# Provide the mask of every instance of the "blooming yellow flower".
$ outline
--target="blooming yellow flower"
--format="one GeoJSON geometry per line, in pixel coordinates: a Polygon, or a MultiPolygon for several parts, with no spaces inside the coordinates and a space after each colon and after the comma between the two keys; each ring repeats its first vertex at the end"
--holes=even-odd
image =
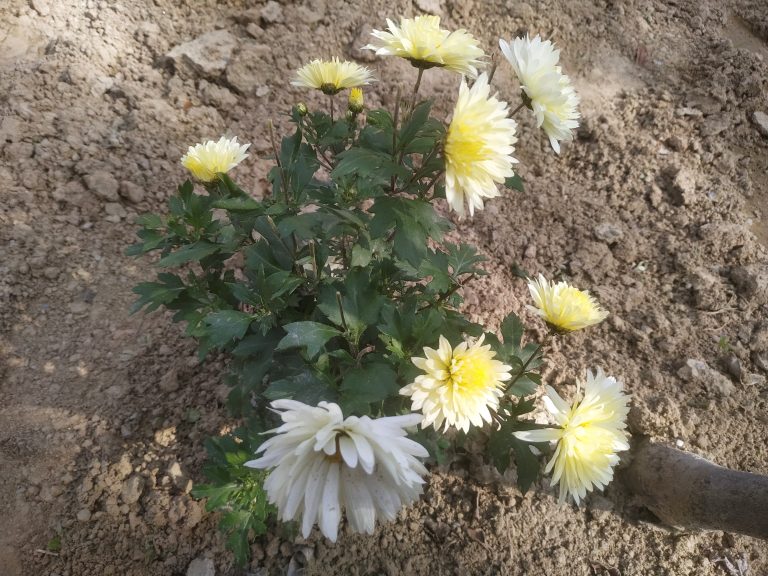
{"type": "Polygon", "coordinates": [[[481,62],[484,53],[476,39],[464,29],[450,32],[440,27],[440,16],[422,15],[411,19],[401,18],[399,27],[388,18],[387,23],[390,32],[375,30],[370,35],[381,41],[380,45],[368,44],[365,49],[375,50],[377,55],[396,56],[409,60],[413,66],[423,69],[434,67],[444,67],[449,70],[467,75],[473,78],[477,76],[477,67],[481,62]]]}
{"type": "Polygon", "coordinates": [[[512,66],[519,80],[524,96],[531,102],[526,102],[534,114],[538,127],[542,128],[548,136],[552,147],[556,153],[560,152],[559,141],[572,141],[574,131],[579,125],[580,114],[577,108],[579,101],[568,76],[564,75],[558,65],[559,57],[559,50],[555,50],[551,41],[542,41],[538,35],[531,41],[527,35],[525,38],[516,38],[510,44],[500,38],[499,44],[503,53],[512,66]]]}
{"type": "Polygon", "coordinates": [[[453,348],[445,337],[440,336],[438,349],[424,348],[425,358],[413,357],[412,362],[426,373],[417,377],[414,382],[402,388],[400,394],[412,398],[412,410],[423,412],[422,429],[433,425],[436,430],[444,423],[444,431],[453,426],[467,432],[471,424],[478,426],[491,421],[490,409],[497,409],[502,392],[503,382],[511,378],[510,367],[497,360],[489,345],[483,345],[484,336],[472,343],[464,342],[453,348]]]}
{"type": "Polygon", "coordinates": [[[364,98],[362,89],[358,87],[351,89],[349,94],[348,103],[348,109],[354,113],[354,114],[358,114],[363,111],[364,105],[364,98]]]}
{"type": "Polygon", "coordinates": [[[468,203],[470,215],[474,215],[475,209],[483,209],[483,198],[493,198],[499,195],[497,184],[514,175],[512,165],[518,161],[512,157],[516,140],[516,122],[508,116],[508,105],[491,95],[486,73],[480,75],[471,88],[462,80],[459,94],[445,141],[444,150],[446,168],[445,177],[445,191],[448,205],[460,215],[465,215],[464,202],[468,203]]]}
{"type": "Polygon", "coordinates": [[[613,467],[620,461],[617,452],[629,449],[626,425],[630,397],[624,393],[620,382],[604,374],[599,368],[594,375],[588,370],[583,400],[570,406],[548,385],[544,405],[557,422],[558,428],[516,432],[515,436],[527,442],[557,442],[556,449],[545,469],[546,473],[553,471],[551,486],[560,483],[559,499],[562,503],[570,494],[577,504],[595,487],[602,489],[613,479],[613,467]]]}
{"type": "Polygon", "coordinates": [[[191,146],[181,160],[182,165],[186,168],[198,179],[204,182],[212,182],[218,173],[225,173],[234,168],[249,155],[245,153],[251,144],[240,145],[237,141],[237,136],[230,139],[222,137],[218,142],[210,141],[191,146]]]}
{"type": "Polygon", "coordinates": [[[326,94],[333,95],[344,89],[370,84],[374,79],[370,70],[353,62],[341,61],[336,57],[329,61],[317,59],[313,60],[299,69],[296,74],[296,78],[290,83],[295,86],[321,90],[326,94]]]}
{"type": "Polygon", "coordinates": [[[551,283],[541,273],[537,279],[532,279],[527,283],[536,307],[528,305],[527,308],[541,316],[549,325],[560,331],[575,331],[596,324],[602,321],[608,316],[608,312],[602,309],[594,298],[586,291],[581,291],[565,282],[551,283]]]}

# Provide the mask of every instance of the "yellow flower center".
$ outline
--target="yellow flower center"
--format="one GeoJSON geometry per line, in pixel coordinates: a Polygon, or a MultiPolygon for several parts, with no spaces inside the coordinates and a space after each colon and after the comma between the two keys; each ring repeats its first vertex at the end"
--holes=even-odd
{"type": "Polygon", "coordinates": [[[463,391],[473,393],[486,389],[489,382],[495,382],[495,371],[493,367],[491,359],[487,358],[483,355],[468,353],[453,356],[449,367],[450,379],[454,387],[461,388],[463,391]]]}
{"type": "Polygon", "coordinates": [[[445,149],[445,154],[449,157],[451,162],[460,170],[468,168],[473,164],[486,159],[487,154],[486,149],[485,140],[478,135],[477,126],[458,119],[451,123],[446,140],[445,149]]]}

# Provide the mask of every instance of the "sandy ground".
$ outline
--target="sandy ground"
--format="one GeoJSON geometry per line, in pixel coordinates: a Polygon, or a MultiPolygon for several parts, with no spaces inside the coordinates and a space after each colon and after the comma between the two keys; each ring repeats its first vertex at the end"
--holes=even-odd
{"type": "MultiPolygon", "coordinates": [[[[202,480],[203,439],[227,427],[223,360],[198,365],[192,344],[165,314],[128,316],[132,285],[153,275],[151,262],[122,256],[133,235],[135,214],[160,208],[184,174],[178,160],[188,144],[227,133],[252,141],[254,156],[236,174],[239,182],[259,195],[269,165],[265,121],[274,117],[281,128],[290,104],[314,97],[285,86],[294,69],[311,57],[337,55],[362,60],[384,80],[369,95],[369,104],[391,105],[394,83],[411,84],[414,72],[405,64],[359,52],[371,27],[382,27],[385,18],[431,11],[441,13],[448,27],[467,27],[491,50],[497,39],[531,31],[555,38],[582,99],[583,124],[574,143],[558,158],[524,115],[518,155],[527,192],[507,194],[456,231],[488,254],[492,273],[466,290],[468,311],[493,327],[509,309],[523,313],[535,331],[538,325],[523,308],[527,291],[512,269],[564,274],[595,292],[612,314],[600,327],[557,343],[545,379],[570,394],[585,368],[599,365],[623,380],[634,397],[632,433],[670,442],[732,468],[768,474],[768,224],[768,127],[755,112],[768,113],[768,7],[763,0],[524,2],[465,0],[364,1],[351,6],[338,0],[287,2],[188,0],[3,0],[0,6],[0,558],[0,574],[37,576],[213,574],[239,574],[215,527],[217,520],[188,495],[192,484],[202,480]],[[181,57],[174,48],[194,40],[216,48],[181,57]]],[[[753,575],[768,574],[767,543],[722,532],[692,533],[659,527],[618,482],[580,507],[559,506],[546,480],[525,496],[468,453],[432,477],[422,502],[370,537],[347,535],[335,546],[317,537],[297,541],[276,529],[255,543],[249,574],[293,574],[308,562],[307,574],[451,574],[696,575],[739,574],[717,559],[743,560],[753,575]]],[[[456,92],[456,78],[436,71],[427,76],[423,91],[446,101],[456,92]]],[[[495,81],[504,98],[517,102],[509,70],[501,67],[495,81]]]]}

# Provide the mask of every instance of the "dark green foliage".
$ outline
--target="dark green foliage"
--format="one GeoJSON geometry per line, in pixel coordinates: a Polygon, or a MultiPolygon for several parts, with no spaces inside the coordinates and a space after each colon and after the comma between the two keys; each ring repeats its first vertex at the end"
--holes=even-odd
{"type": "MultiPolygon", "coordinates": [[[[166,308],[187,325],[187,333],[198,341],[201,358],[214,348],[229,355],[230,413],[248,423],[236,436],[208,441],[209,463],[205,471],[211,483],[196,487],[195,496],[207,498],[207,508],[222,511],[221,526],[239,563],[246,561],[249,535],[264,533],[269,506],[261,486],[264,474],[242,466],[253,455],[269,401],[289,397],[312,405],[322,400],[339,402],[345,415],[391,415],[407,412],[411,402],[397,393],[419,374],[410,359],[426,346],[435,347],[441,334],[455,345],[466,336],[481,336],[483,328],[459,314],[460,288],[472,278],[483,274],[483,259],[471,245],[445,242],[443,236],[451,224],[436,212],[432,201],[441,194],[443,124],[430,117],[430,102],[420,102],[396,124],[388,111],[371,110],[364,125],[331,118],[324,113],[292,114],[296,129],[279,144],[275,166],[270,172],[271,191],[262,201],[251,197],[223,173],[200,194],[188,180],[170,200],[168,216],[148,215],[139,218],[139,241],[127,250],[131,255],[159,252],[157,280],[136,285],[134,310],[166,308]]],[[[502,360],[516,370],[508,394],[525,397],[536,386],[540,359],[536,345],[522,345],[523,326],[512,315],[502,323],[502,341],[487,335],[502,360]]],[[[527,448],[510,435],[518,423],[513,415],[492,438],[496,464],[505,467],[512,449],[528,471],[527,448]]],[[[438,462],[447,458],[451,448],[439,434],[422,431],[419,436],[438,462]]],[[[513,408],[520,405],[507,396],[505,405],[513,408]]]]}

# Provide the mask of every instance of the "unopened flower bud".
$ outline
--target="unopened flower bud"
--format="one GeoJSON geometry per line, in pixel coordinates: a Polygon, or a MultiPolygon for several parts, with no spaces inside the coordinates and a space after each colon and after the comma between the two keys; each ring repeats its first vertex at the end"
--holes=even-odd
{"type": "Polygon", "coordinates": [[[308,111],[308,109],[305,103],[301,102],[297,104],[296,104],[295,108],[299,115],[303,117],[307,115],[308,111]]]}
{"type": "Polygon", "coordinates": [[[355,114],[362,112],[364,108],[364,101],[363,92],[361,88],[357,87],[351,89],[349,94],[348,105],[348,110],[355,114]]]}

